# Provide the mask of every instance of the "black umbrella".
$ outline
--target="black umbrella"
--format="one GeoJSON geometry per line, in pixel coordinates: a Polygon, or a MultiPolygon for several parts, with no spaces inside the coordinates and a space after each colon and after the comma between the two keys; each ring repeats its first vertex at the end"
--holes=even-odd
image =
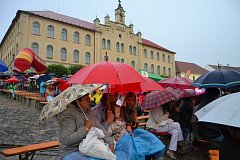
{"type": "Polygon", "coordinates": [[[202,75],[198,78],[191,84],[194,86],[196,86],[200,88],[228,88],[233,86],[240,85],[240,73],[236,71],[230,70],[218,69],[204,74],[202,75]]]}

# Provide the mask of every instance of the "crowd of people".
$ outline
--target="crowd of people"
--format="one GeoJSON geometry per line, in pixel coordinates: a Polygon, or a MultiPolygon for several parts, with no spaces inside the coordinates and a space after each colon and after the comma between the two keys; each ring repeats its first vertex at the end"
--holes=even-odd
{"type": "MultiPolygon", "coordinates": [[[[134,92],[128,92],[124,94],[114,93],[104,93],[99,89],[93,93],[89,93],[83,96],[69,104],[66,110],[57,116],[60,128],[60,151],[62,160],[79,159],[95,159],[84,155],[79,152],[79,143],[81,143],[93,126],[102,130],[105,136],[104,140],[108,145],[110,150],[116,155],[117,159],[154,159],[158,160],[163,158],[165,154],[172,159],[176,159],[175,152],[183,154],[193,146],[196,139],[200,138],[216,144],[220,151],[220,159],[225,160],[230,158],[234,160],[239,159],[240,141],[240,129],[228,126],[219,125],[205,122],[198,122],[194,113],[221,96],[224,96],[222,91],[217,88],[207,88],[205,94],[191,97],[185,97],[175,101],[171,101],[163,105],[154,107],[149,110],[149,117],[145,127],[158,132],[166,132],[171,135],[170,144],[164,144],[153,134],[146,130],[139,128],[137,117],[146,113],[140,107],[146,93],[135,94],[134,92]]],[[[46,98],[46,101],[50,101],[61,92],[56,84],[46,84],[46,80],[42,81],[38,87],[34,87],[34,81],[29,84],[28,88],[22,87],[22,83],[7,83],[1,80],[0,85],[1,88],[8,88],[15,98],[16,89],[26,89],[31,92],[40,92],[41,96],[46,98]]],[[[230,94],[228,91],[224,94],[230,94]]]]}
{"type": "MultiPolygon", "coordinates": [[[[82,114],[82,110],[78,109],[86,105],[88,106],[87,112],[91,112],[94,116],[89,125],[89,120],[86,120],[83,115],[81,126],[71,125],[72,130],[67,133],[67,137],[70,137],[75,134],[81,129],[85,136],[79,136],[77,140],[66,139],[66,137],[62,133],[60,141],[62,146],[69,147],[63,140],[74,142],[70,146],[76,146],[75,151],[69,152],[62,152],[63,160],[69,160],[65,157],[69,157],[76,154],[80,157],[85,157],[78,150],[78,145],[85,137],[92,126],[96,126],[95,122],[99,122],[101,128],[107,136],[116,142],[114,153],[116,154],[117,158],[121,157],[124,152],[125,159],[162,159],[165,153],[172,159],[176,159],[175,152],[184,154],[194,147],[194,142],[200,138],[216,144],[218,149],[220,150],[220,159],[229,159],[230,154],[233,159],[236,159],[240,157],[238,152],[240,145],[239,137],[240,133],[238,128],[203,122],[197,122],[197,119],[194,115],[195,112],[214,100],[220,97],[220,90],[215,88],[208,88],[205,93],[196,97],[187,97],[176,101],[172,101],[163,105],[151,108],[149,114],[149,118],[146,125],[148,129],[152,129],[159,132],[166,132],[171,135],[170,144],[164,144],[154,135],[146,130],[140,129],[138,126],[138,121],[137,117],[145,113],[142,111],[138,111],[143,94],[136,95],[135,93],[129,92],[122,96],[118,93],[103,93],[100,100],[93,108],[89,105],[93,95],[86,95],[87,99],[84,104],[81,97],[80,100],[83,104],[79,103],[74,103],[75,108],[82,114]],[[233,146],[233,148],[229,149],[229,145],[233,146]]],[[[72,121],[77,122],[73,115],[69,117],[72,121]]],[[[61,123],[65,123],[66,120],[59,118],[61,123]]],[[[112,142],[106,141],[111,147],[112,142]]],[[[98,90],[98,95],[102,93],[98,90]]],[[[63,126],[62,130],[65,130],[63,126]]],[[[69,112],[66,111],[64,114],[69,112]]]]}

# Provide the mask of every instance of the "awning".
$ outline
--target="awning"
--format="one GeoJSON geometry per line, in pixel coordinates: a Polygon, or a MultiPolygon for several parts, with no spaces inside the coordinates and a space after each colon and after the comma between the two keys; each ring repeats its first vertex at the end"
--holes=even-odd
{"type": "Polygon", "coordinates": [[[164,79],[164,78],[156,74],[151,73],[146,71],[142,69],[139,69],[138,72],[142,75],[146,77],[148,77],[152,79],[157,82],[163,79],[164,79]]]}

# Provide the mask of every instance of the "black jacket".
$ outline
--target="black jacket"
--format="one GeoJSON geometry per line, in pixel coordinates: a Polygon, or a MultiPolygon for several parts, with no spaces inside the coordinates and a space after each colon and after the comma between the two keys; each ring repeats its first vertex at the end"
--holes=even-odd
{"type": "Polygon", "coordinates": [[[224,138],[221,145],[220,152],[220,160],[239,160],[240,158],[240,141],[236,140],[237,139],[232,138],[230,134],[226,132],[226,134],[224,131],[224,138]]]}

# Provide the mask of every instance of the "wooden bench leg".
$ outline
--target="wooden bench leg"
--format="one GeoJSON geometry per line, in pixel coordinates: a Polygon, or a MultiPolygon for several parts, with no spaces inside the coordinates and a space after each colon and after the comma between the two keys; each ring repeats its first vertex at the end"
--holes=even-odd
{"type": "Polygon", "coordinates": [[[22,157],[21,153],[19,156],[19,160],[28,160],[32,160],[35,154],[35,151],[31,152],[28,152],[24,154],[24,157],[22,157]],[[30,155],[32,157],[29,159],[30,155]]]}

